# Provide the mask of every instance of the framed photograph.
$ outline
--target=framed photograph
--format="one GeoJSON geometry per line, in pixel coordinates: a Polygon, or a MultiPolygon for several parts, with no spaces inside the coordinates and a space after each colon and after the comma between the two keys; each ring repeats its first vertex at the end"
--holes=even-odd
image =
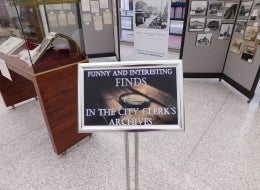
{"type": "Polygon", "coordinates": [[[260,0],[255,0],[254,8],[255,7],[260,7],[260,0]]]}
{"type": "Polygon", "coordinates": [[[191,2],[190,15],[206,15],[207,8],[208,2],[209,1],[193,1],[191,2]]]}
{"type": "Polygon", "coordinates": [[[252,11],[252,12],[250,16],[250,21],[255,21],[258,15],[258,8],[254,8],[252,11]]]}
{"type": "Polygon", "coordinates": [[[236,25],[234,32],[244,34],[245,29],[247,25],[247,20],[237,20],[236,25]]]}
{"type": "Polygon", "coordinates": [[[238,15],[242,17],[248,17],[250,13],[253,3],[253,1],[243,1],[241,4],[240,8],[239,13],[238,15]]]}
{"type": "Polygon", "coordinates": [[[260,39],[257,39],[255,45],[255,46],[260,47],[260,39]]]}
{"type": "Polygon", "coordinates": [[[224,8],[224,1],[212,1],[211,3],[211,0],[208,4],[208,8],[207,15],[210,16],[223,16],[224,8]]]}
{"type": "Polygon", "coordinates": [[[250,63],[251,63],[253,62],[256,51],[257,50],[256,47],[248,46],[244,46],[242,53],[241,59],[242,59],[250,63]]]}
{"type": "Polygon", "coordinates": [[[241,54],[242,49],[244,44],[244,40],[240,38],[233,38],[230,46],[230,52],[236,53],[237,54],[241,54]]]}
{"type": "Polygon", "coordinates": [[[207,19],[207,21],[205,31],[215,31],[220,29],[221,21],[221,19],[207,19]]]}
{"type": "Polygon", "coordinates": [[[139,28],[145,28],[163,30],[169,30],[169,24],[170,20],[168,18],[169,14],[168,10],[169,6],[169,1],[167,0],[153,1],[155,0],[135,0],[134,9],[134,19],[135,17],[134,27],[139,28]]]}
{"type": "Polygon", "coordinates": [[[204,31],[205,25],[205,18],[190,18],[189,27],[189,31],[204,31]]]}
{"type": "Polygon", "coordinates": [[[219,39],[225,40],[230,39],[232,32],[234,24],[225,23],[224,25],[224,23],[222,24],[221,25],[219,37],[219,39]]]}
{"type": "Polygon", "coordinates": [[[258,26],[246,26],[244,34],[244,39],[250,41],[255,41],[257,36],[258,28],[258,26]]]}
{"type": "Polygon", "coordinates": [[[238,3],[234,3],[228,2],[229,3],[225,3],[224,15],[224,19],[234,19],[237,12],[238,7],[238,3]]]}
{"type": "Polygon", "coordinates": [[[184,130],[183,89],[183,81],[182,60],[161,60],[159,61],[142,61],[122,62],[119,64],[115,62],[93,63],[84,63],[78,65],[78,82],[79,86],[78,91],[78,132],[85,133],[92,131],[138,131],[161,130],[184,130]]]}
{"type": "Polygon", "coordinates": [[[200,33],[202,34],[197,34],[196,45],[197,46],[210,46],[212,35],[212,33],[203,33],[205,34],[200,33]]]}

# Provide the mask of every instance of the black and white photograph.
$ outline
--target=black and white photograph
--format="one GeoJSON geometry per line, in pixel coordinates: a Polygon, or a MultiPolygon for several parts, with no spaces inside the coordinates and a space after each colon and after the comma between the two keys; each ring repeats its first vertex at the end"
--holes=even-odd
{"type": "Polygon", "coordinates": [[[258,28],[258,26],[246,26],[245,32],[244,35],[244,39],[250,41],[255,41],[257,36],[258,28]]]}
{"type": "Polygon", "coordinates": [[[238,8],[238,3],[226,3],[225,5],[224,18],[227,19],[234,19],[238,8]]]}
{"type": "Polygon", "coordinates": [[[243,48],[244,40],[240,38],[233,38],[230,46],[230,52],[236,53],[237,54],[241,54],[242,48],[243,48]]]}
{"type": "Polygon", "coordinates": [[[205,18],[190,18],[189,27],[189,31],[204,31],[205,25],[205,18]]]}
{"type": "Polygon", "coordinates": [[[247,24],[247,20],[239,20],[236,22],[236,26],[234,32],[243,34],[245,30],[247,24]]]}
{"type": "Polygon", "coordinates": [[[255,7],[260,7],[260,0],[255,0],[254,8],[255,7]]]}
{"type": "Polygon", "coordinates": [[[253,3],[253,1],[244,1],[246,2],[242,2],[240,8],[239,12],[239,16],[244,17],[248,17],[250,13],[253,3]]]}
{"type": "Polygon", "coordinates": [[[207,19],[207,21],[205,31],[215,31],[220,29],[221,21],[221,19],[207,19]]]}
{"type": "Polygon", "coordinates": [[[212,33],[204,33],[206,34],[200,33],[202,34],[197,34],[196,45],[197,46],[210,46],[211,39],[212,37],[212,33]]]}
{"type": "Polygon", "coordinates": [[[256,52],[256,47],[248,46],[244,46],[242,53],[241,59],[242,58],[244,60],[245,60],[250,63],[252,63],[256,52]]]}
{"type": "Polygon", "coordinates": [[[224,2],[222,1],[212,1],[214,2],[209,2],[208,7],[207,15],[210,16],[222,16],[224,11],[224,2]]]}
{"type": "Polygon", "coordinates": [[[169,21],[168,17],[169,11],[169,5],[168,0],[160,0],[162,1],[154,0],[137,0],[135,3],[135,24],[137,28],[141,28],[160,29],[167,30],[169,25],[169,21]]]}
{"type": "Polygon", "coordinates": [[[207,8],[208,2],[209,1],[192,1],[191,4],[190,15],[206,15],[207,8]]]}
{"type": "Polygon", "coordinates": [[[234,24],[233,26],[233,24],[225,23],[223,24],[221,24],[220,32],[219,37],[219,39],[225,40],[230,39],[232,32],[234,24]]]}
{"type": "Polygon", "coordinates": [[[252,11],[252,12],[250,16],[250,21],[255,21],[258,15],[258,8],[254,8],[252,11]]]}

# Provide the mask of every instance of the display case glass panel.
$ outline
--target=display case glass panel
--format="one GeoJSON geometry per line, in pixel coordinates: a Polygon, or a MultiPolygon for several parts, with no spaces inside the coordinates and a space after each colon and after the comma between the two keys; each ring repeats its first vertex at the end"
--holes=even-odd
{"type": "Polygon", "coordinates": [[[58,1],[50,0],[39,0],[35,1],[23,0],[14,0],[10,1],[0,0],[0,58],[6,61],[7,63],[33,74],[38,73],[84,60],[85,60],[84,50],[83,37],[80,22],[79,6],[77,0],[58,1]]]}

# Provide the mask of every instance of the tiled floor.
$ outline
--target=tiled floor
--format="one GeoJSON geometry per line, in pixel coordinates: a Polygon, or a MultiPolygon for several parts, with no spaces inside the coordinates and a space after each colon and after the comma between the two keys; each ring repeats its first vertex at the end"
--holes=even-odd
{"type": "MultiPolygon", "coordinates": [[[[216,79],[184,79],[185,122],[186,126],[185,132],[152,132],[140,133],[140,171],[139,180],[140,190],[248,190],[255,190],[260,189],[260,109],[259,105],[260,97],[260,87],[258,86],[254,99],[249,105],[246,98],[230,86],[224,82],[220,82],[216,79]]],[[[15,109],[5,107],[0,97],[0,190],[121,190],[125,189],[124,146],[124,134],[120,132],[106,132],[94,133],[92,137],[85,139],[70,149],[66,155],[57,156],[54,152],[48,135],[38,101],[33,100],[17,105],[15,109]]],[[[130,137],[131,153],[133,148],[133,136],[131,133],[130,137]]],[[[113,61],[113,57],[101,60],[113,61]]],[[[133,162],[131,162],[131,171],[133,175],[133,162]]],[[[129,158],[134,159],[133,152],[129,158]]],[[[123,54],[127,54],[123,48],[123,54]]]]}

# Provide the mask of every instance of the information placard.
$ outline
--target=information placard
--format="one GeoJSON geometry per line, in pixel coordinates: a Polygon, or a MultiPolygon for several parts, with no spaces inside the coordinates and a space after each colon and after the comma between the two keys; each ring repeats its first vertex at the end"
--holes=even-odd
{"type": "Polygon", "coordinates": [[[103,131],[116,130],[126,131],[167,130],[184,130],[183,89],[183,83],[182,60],[175,60],[167,61],[163,61],[137,61],[131,62],[109,63],[79,64],[78,75],[78,85],[79,83],[78,94],[79,122],[79,132],[103,131]]]}

